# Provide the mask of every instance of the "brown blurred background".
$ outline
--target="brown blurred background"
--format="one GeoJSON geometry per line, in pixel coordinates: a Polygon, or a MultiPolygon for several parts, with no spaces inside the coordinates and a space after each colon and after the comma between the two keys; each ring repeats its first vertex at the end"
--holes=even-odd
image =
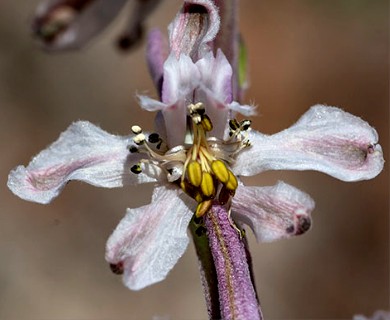
{"type": "MultiPolygon", "coordinates": [[[[123,286],[119,277],[111,273],[104,259],[105,241],[128,207],[136,207],[150,202],[151,186],[113,190],[99,189],[76,182],[71,183],[52,204],[44,206],[23,201],[13,195],[6,187],[8,171],[18,164],[27,164],[31,157],[52,142],[73,121],[80,119],[88,120],[113,133],[128,134],[130,126],[135,123],[151,128],[152,114],[140,111],[134,97],[135,92],[144,92],[156,97],[144,60],[144,45],[129,54],[121,54],[111,46],[126,18],[125,11],[104,34],[83,52],[49,55],[41,52],[29,33],[29,23],[38,1],[3,0],[0,7],[0,102],[1,146],[0,301],[0,319],[151,319],[155,316],[169,316],[173,319],[205,319],[207,315],[198,274],[196,257],[192,245],[165,281],[138,292],[131,292],[123,286]]],[[[266,133],[275,133],[291,125],[314,103],[334,105],[363,118],[377,129],[385,155],[389,160],[389,102],[388,1],[356,0],[265,0],[259,1],[241,1],[241,27],[249,50],[251,86],[247,93],[247,102],[254,101],[259,105],[259,116],[254,119],[254,127],[266,133]]],[[[305,235],[292,240],[258,245],[250,238],[257,284],[266,319],[349,319],[356,313],[371,314],[377,309],[389,309],[389,173],[387,164],[384,170],[375,180],[353,183],[345,183],[316,172],[273,172],[245,180],[250,185],[268,185],[283,180],[309,193],[316,201],[313,229],[305,235]]],[[[176,12],[180,1],[168,0],[149,20],[148,25],[165,27],[176,12]]]]}

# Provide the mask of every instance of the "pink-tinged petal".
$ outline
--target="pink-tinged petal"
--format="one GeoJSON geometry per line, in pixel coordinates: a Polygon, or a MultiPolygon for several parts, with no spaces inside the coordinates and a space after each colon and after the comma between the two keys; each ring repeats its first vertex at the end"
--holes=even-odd
{"type": "Polygon", "coordinates": [[[183,143],[186,130],[186,125],[187,105],[192,103],[193,93],[194,89],[199,85],[200,75],[196,66],[188,56],[183,55],[182,54],[178,60],[172,53],[168,58],[164,65],[164,74],[162,94],[162,102],[169,106],[163,109],[162,110],[166,126],[168,143],[170,148],[183,143]]]}
{"type": "Polygon", "coordinates": [[[377,132],[366,122],[359,118],[337,108],[320,105],[316,105],[303,115],[297,123],[288,129],[270,136],[251,131],[249,137],[252,146],[243,150],[238,157],[233,170],[237,175],[253,175],[268,170],[314,170],[323,172],[344,181],[356,181],[370,179],[379,174],[383,168],[384,163],[382,150],[378,142],[377,132]]]}
{"type": "Polygon", "coordinates": [[[210,50],[208,43],[214,39],[219,30],[220,21],[217,9],[212,1],[208,0],[194,0],[190,1],[185,1],[181,10],[176,16],[172,23],[168,26],[171,51],[178,57],[182,54],[190,56],[195,61],[197,60],[210,50]]]}
{"type": "Polygon", "coordinates": [[[185,104],[185,101],[180,101],[180,99],[177,103],[172,105],[168,108],[161,110],[164,118],[167,137],[167,143],[169,148],[172,148],[176,146],[181,145],[184,143],[186,132],[186,124],[187,104],[185,104]]]}
{"type": "Polygon", "coordinates": [[[123,280],[126,286],[133,290],[139,290],[164,279],[185,251],[189,241],[187,234],[187,228],[193,213],[186,205],[180,197],[186,197],[179,189],[160,187],[155,189],[151,204],[135,209],[128,209],[126,214],[108,240],[106,248],[106,260],[113,266],[122,266],[123,272],[123,280]]]}
{"type": "Polygon", "coordinates": [[[149,33],[148,37],[146,53],[146,57],[150,73],[161,99],[164,68],[164,63],[168,56],[168,45],[167,41],[159,29],[154,29],[149,33]]]}
{"type": "Polygon", "coordinates": [[[177,59],[172,53],[166,61],[164,65],[164,74],[162,94],[162,102],[171,105],[175,103],[179,100],[190,99],[188,97],[199,84],[200,80],[200,75],[196,66],[188,56],[182,55],[177,59]]]}
{"type": "Polygon", "coordinates": [[[268,242],[280,239],[288,238],[295,235],[299,235],[304,233],[311,227],[311,213],[314,208],[314,201],[305,193],[289,185],[279,181],[275,186],[265,187],[251,187],[240,185],[236,191],[232,204],[232,217],[248,225],[254,232],[258,242],[268,242]]]}
{"type": "Polygon", "coordinates": [[[123,137],[112,135],[88,122],[75,122],[66,131],[61,134],[58,140],[34,157],[27,167],[19,166],[10,172],[8,179],[8,186],[14,194],[23,199],[39,203],[48,203],[59,194],[69,180],[79,180],[100,187],[112,188],[147,182],[155,182],[162,173],[158,167],[144,164],[143,172],[137,175],[131,172],[130,168],[142,158],[141,154],[131,154],[128,149],[129,137],[123,137]]]}
{"type": "Polygon", "coordinates": [[[184,100],[178,100],[176,104],[168,105],[159,101],[150,98],[146,96],[138,96],[141,107],[145,110],[150,111],[161,111],[163,118],[164,122],[164,131],[161,125],[161,118],[159,124],[160,128],[160,132],[163,132],[167,143],[170,148],[183,144],[185,138],[186,128],[186,116],[187,112],[186,107],[184,100]]]}
{"type": "Polygon", "coordinates": [[[228,104],[228,103],[232,102],[232,68],[229,63],[222,51],[218,50],[215,58],[212,52],[207,53],[204,57],[196,62],[196,66],[197,66],[201,76],[201,88],[208,89],[213,94],[214,98],[220,101],[220,102],[228,104]]]}
{"type": "Polygon", "coordinates": [[[139,43],[144,33],[144,28],[143,24],[146,19],[156,8],[160,4],[161,0],[136,0],[133,7],[130,9],[132,10],[130,18],[129,18],[125,29],[119,39],[118,44],[121,49],[127,50],[133,47],[139,43]]]}
{"type": "Polygon", "coordinates": [[[41,41],[44,47],[49,50],[55,50],[78,49],[82,47],[86,44],[96,35],[106,28],[110,22],[114,19],[126,2],[126,0],[53,0],[43,2],[38,6],[32,28],[41,41]]]}

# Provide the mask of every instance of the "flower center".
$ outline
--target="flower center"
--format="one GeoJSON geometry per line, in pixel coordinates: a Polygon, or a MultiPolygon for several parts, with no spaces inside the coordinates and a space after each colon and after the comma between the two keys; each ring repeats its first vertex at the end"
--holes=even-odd
{"type": "Polygon", "coordinates": [[[169,150],[158,134],[153,133],[148,136],[148,143],[140,127],[133,125],[132,130],[136,135],[132,140],[137,146],[130,146],[130,152],[144,152],[148,154],[149,158],[132,167],[131,171],[136,174],[142,172],[142,163],[153,163],[166,171],[168,181],[179,185],[185,193],[191,197],[198,203],[195,215],[199,217],[203,216],[211,207],[213,200],[217,198],[220,204],[228,203],[233,196],[238,185],[238,180],[228,166],[233,164],[236,156],[242,149],[250,145],[247,135],[251,122],[247,120],[240,122],[234,119],[229,122],[230,131],[228,140],[219,139],[215,137],[207,137],[214,127],[211,120],[205,113],[205,109],[202,103],[188,105],[188,110],[191,120],[189,131],[191,135],[191,143],[175,147],[169,150]]]}

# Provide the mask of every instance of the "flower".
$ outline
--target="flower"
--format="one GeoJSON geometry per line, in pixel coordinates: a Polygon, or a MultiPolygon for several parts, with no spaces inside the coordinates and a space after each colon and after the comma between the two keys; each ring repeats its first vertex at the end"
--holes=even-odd
{"type": "MultiPolygon", "coordinates": [[[[32,26],[33,31],[40,41],[45,49],[56,51],[60,50],[79,49],[88,43],[91,39],[104,30],[126,4],[127,0],[46,0],[38,6],[32,26]]],[[[122,49],[127,49],[138,43],[142,36],[143,32],[143,22],[147,17],[157,6],[161,0],[135,0],[133,5],[131,18],[128,21],[126,28],[118,40],[118,44],[122,49]]]]}
{"type": "Polygon", "coordinates": [[[164,279],[184,252],[188,244],[187,227],[193,215],[200,217],[209,210],[215,201],[227,207],[233,220],[247,225],[253,230],[258,241],[270,241],[302,234],[310,228],[314,202],[307,194],[283,182],[269,187],[249,187],[242,184],[239,177],[257,174],[267,170],[318,170],[345,181],[372,179],[383,169],[383,156],[376,131],[363,120],[334,107],[315,105],[291,127],[275,135],[265,135],[251,129],[249,120],[238,121],[233,117],[237,111],[245,115],[253,115],[253,108],[234,101],[237,94],[234,87],[237,75],[222,50],[212,51],[212,42],[218,32],[219,20],[216,9],[211,1],[186,1],[183,8],[170,27],[170,52],[165,60],[163,40],[157,31],[151,35],[148,46],[148,59],[153,78],[160,91],[161,102],[144,96],[139,97],[141,106],[148,111],[157,111],[157,132],[145,132],[137,125],[132,126],[132,135],[123,137],[112,135],[88,122],[76,122],[60,135],[59,139],[32,159],[28,167],[18,166],[9,174],[8,187],[22,199],[46,204],[57,196],[69,180],[80,180],[96,186],[111,188],[150,182],[155,183],[151,204],[138,208],[129,209],[107,242],[106,259],[115,273],[123,273],[123,281],[130,289],[138,290],[164,279]],[[197,32],[194,38],[180,37],[180,30],[189,26],[197,32]]]}

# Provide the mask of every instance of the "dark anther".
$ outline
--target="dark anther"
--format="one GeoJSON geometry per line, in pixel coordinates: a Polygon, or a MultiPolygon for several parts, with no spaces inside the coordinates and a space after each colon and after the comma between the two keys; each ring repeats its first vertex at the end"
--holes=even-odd
{"type": "Polygon", "coordinates": [[[304,216],[298,216],[298,227],[295,234],[298,235],[302,234],[309,230],[311,226],[311,221],[310,217],[304,216]]]}
{"type": "Polygon", "coordinates": [[[197,108],[197,113],[202,116],[203,115],[205,114],[205,108],[203,107],[198,109],[197,108]]]}
{"type": "Polygon", "coordinates": [[[201,226],[197,228],[195,232],[198,236],[202,236],[202,235],[206,234],[207,230],[205,227],[201,226]]]}
{"type": "Polygon", "coordinates": [[[240,126],[243,131],[245,131],[249,129],[251,124],[251,121],[249,120],[243,120],[242,122],[241,120],[240,126]]]}
{"type": "Polygon", "coordinates": [[[229,121],[229,126],[233,131],[237,130],[240,126],[240,125],[236,119],[233,119],[229,121]]]}
{"type": "Polygon", "coordinates": [[[111,270],[114,274],[119,274],[117,275],[123,274],[124,268],[123,269],[123,264],[124,263],[120,262],[116,264],[111,264],[109,265],[111,270]]]}
{"type": "Polygon", "coordinates": [[[130,146],[129,151],[131,152],[129,153],[134,153],[138,152],[138,148],[135,146],[130,146]]]}
{"type": "Polygon", "coordinates": [[[160,141],[160,138],[158,134],[157,133],[153,133],[148,136],[148,141],[151,143],[156,143],[160,141]]]}
{"type": "Polygon", "coordinates": [[[137,165],[133,165],[130,170],[135,174],[139,174],[143,171],[142,170],[139,164],[135,164],[137,165]]]}

